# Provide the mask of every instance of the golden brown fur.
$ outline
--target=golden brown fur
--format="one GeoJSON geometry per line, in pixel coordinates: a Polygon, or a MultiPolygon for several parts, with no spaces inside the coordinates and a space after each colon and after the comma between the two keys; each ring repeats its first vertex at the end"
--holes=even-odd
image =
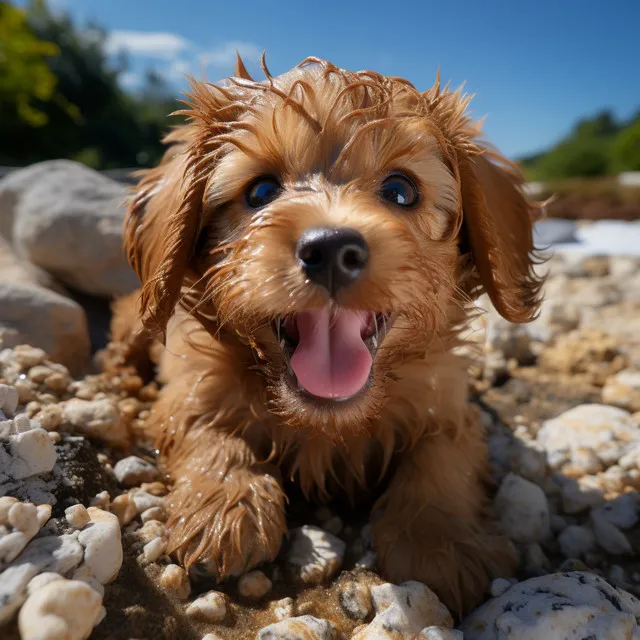
{"type": "Polygon", "coordinates": [[[491,577],[510,574],[515,560],[486,515],[487,458],[482,427],[467,399],[467,361],[455,354],[474,297],[485,290],[504,318],[522,323],[535,317],[541,283],[533,273],[532,222],[535,210],[521,194],[521,179],[515,167],[479,141],[479,129],[466,114],[469,99],[438,84],[422,94],[406,81],[366,72],[351,73],[312,58],[284,76],[253,82],[242,63],[224,87],[193,81],[187,110],[188,122],[168,135],[169,149],[161,165],[143,174],[127,214],[125,247],[142,283],[138,315],[146,333],[135,334],[138,318],[128,300],[115,315],[114,340],[126,340],[132,354],[153,335],[167,339],[159,370],[165,385],[148,424],[149,432],[156,437],[175,485],[170,496],[171,551],[188,567],[196,563],[223,579],[276,557],[286,528],[283,480],[295,480],[308,498],[325,501],[343,493],[355,501],[365,491],[374,492],[382,479],[388,483],[372,509],[374,540],[382,573],[391,580],[418,579],[431,586],[458,614],[479,602],[491,577]],[[365,277],[337,295],[336,303],[345,308],[392,311],[398,316],[376,356],[370,387],[347,403],[315,402],[293,391],[285,381],[285,363],[270,323],[276,316],[326,304],[326,295],[303,277],[292,250],[302,231],[313,226],[347,226],[359,230],[369,244],[371,259],[365,277]],[[413,177],[422,194],[417,208],[402,212],[377,197],[378,184],[391,171],[400,169],[413,177]],[[263,174],[277,175],[285,187],[279,198],[261,211],[249,211],[241,195],[253,178],[263,174]]]}

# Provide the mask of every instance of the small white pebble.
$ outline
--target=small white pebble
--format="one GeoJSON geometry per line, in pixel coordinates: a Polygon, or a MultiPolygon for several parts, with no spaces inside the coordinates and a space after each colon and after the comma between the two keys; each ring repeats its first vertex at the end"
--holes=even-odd
{"type": "Polygon", "coordinates": [[[26,414],[20,414],[14,417],[14,423],[15,429],[17,433],[23,433],[27,431],[31,430],[32,426],[31,421],[26,414]]]}
{"type": "Polygon", "coordinates": [[[114,468],[114,474],[119,482],[126,487],[133,487],[138,486],[144,482],[152,482],[158,478],[160,474],[157,468],[152,464],[136,456],[130,456],[117,462],[114,468]]]}
{"type": "Polygon", "coordinates": [[[143,524],[151,520],[154,520],[162,522],[166,521],[167,517],[166,512],[163,507],[152,507],[142,512],[140,517],[143,524]]]}
{"type": "Polygon", "coordinates": [[[0,411],[4,412],[9,417],[13,416],[18,405],[19,400],[17,388],[3,384],[0,384],[0,411]]]}
{"type": "Polygon", "coordinates": [[[105,510],[109,509],[111,499],[109,494],[106,490],[97,494],[91,501],[90,506],[94,506],[105,510]]]}
{"type": "Polygon", "coordinates": [[[181,599],[185,599],[189,596],[191,589],[188,577],[184,569],[174,564],[166,566],[161,575],[160,580],[161,586],[177,598],[181,599]]]}
{"type": "Polygon", "coordinates": [[[125,526],[130,523],[137,514],[138,513],[134,501],[129,493],[125,493],[118,496],[113,500],[110,506],[110,511],[117,516],[121,526],[125,526]]]}
{"type": "Polygon", "coordinates": [[[9,521],[8,516],[10,510],[12,506],[19,501],[15,498],[7,496],[2,496],[4,497],[0,497],[0,525],[9,525],[9,521]]]}
{"type": "Polygon", "coordinates": [[[512,585],[510,581],[506,579],[502,578],[497,578],[492,581],[491,585],[490,590],[492,597],[498,597],[505,593],[512,585]]]}
{"type": "Polygon", "coordinates": [[[145,544],[156,538],[165,536],[166,530],[164,524],[155,520],[149,520],[141,527],[136,532],[136,536],[145,544]]]}
{"type": "Polygon", "coordinates": [[[253,570],[241,576],[238,581],[238,591],[243,597],[257,600],[261,598],[271,590],[272,586],[271,580],[260,570],[253,570]]]}
{"type": "Polygon", "coordinates": [[[226,600],[223,594],[216,591],[211,591],[195,599],[187,608],[186,612],[188,616],[210,623],[217,623],[222,621],[225,617],[227,612],[226,605],[226,600]]]}
{"type": "Polygon", "coordinates": [[[68,507],[65,511],[65,517],[68,523],[73,527],[77,529],[80,529],[90,522],[90,518],[89,514],[84,506],[80,504],[78,504],[68,507]]]}
{"type": "Polygon", "coordinates": [[[152,563],[157,561],[166,551],[166,541],[159,537],[158,536],[143,546],[143,557],[146,562],[152,563]]]}
{"type": "Polygon", "coordinates": [[[26,503],[18,502],[11,507],[8,514],[9,522],[16,531],[21,531],[30,539],[38,532],[40,527],[38,522],[37,513],[37,509],[35,505],[31,503],[26,503]]]}
{"type": "Polygon", "coordinates": [[[278,621],[283,620],[295,616],[294,604],[294,600],[290,597],[286,597],[274,603],[274,607],[273,611],[275,616],[278,621]]]}
{"type": "Polygon", "coordinates": [[[155,496],[145,491],[138,491],[131,494],[130,493],[138,515],[149,509],[155,507],[163,507],[164,502],[162,497],[155,496]]]}
{"type": "Polygon", "coordinates": [[[36,515],[38,523],[40,527],[44,526],[51,516],[52,512],[52,506],[48,504],[42,504],[37,506],[36,511],[37,511],[36,515]]]}

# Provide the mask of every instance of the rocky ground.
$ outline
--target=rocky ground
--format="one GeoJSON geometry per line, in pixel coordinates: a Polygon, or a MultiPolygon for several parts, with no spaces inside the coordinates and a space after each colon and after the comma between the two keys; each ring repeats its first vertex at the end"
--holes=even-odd
{"type": "Polygon", "coordinates": [[[565,638],[640,639],[640,464],[640,259],[631,257],[555,257],[551,262],[544,311],[536,322],[522,328],[507,324],[489,309],[472,334],[484,344],[485,355],[472,371],[471,394],[486,424],[497,488],[493,503],[496,515],[521,554],[517,579],[496,579],[484,604],[463,621],[455,621],[435,596],[421,583],[388,584],[377,574],[367,514],[294,502],[290,510],[290,536],[277,561],[222,587],[185,572],[166,555],[164,496],[168,486],[151,447],[135,441],[158,391],[154,383],[147,384],[133,372],[116,377],[90,369],[90,354],[103,344],[107,315],[105,297],[125,292],[136,284],[124,266],[115,280],[100,275],[117,273],[116,228],[123,190],[70,163],[57,164],[53,173],[63,172],[68,207],[46,207],[47,190],[38,185],[51,174],[35,166],[0,181],[0,267],[0,335],[0,637],[7,640],[102,639],[332,639],[549,640],[565,638]],[[89,257],[72,264],[73,247],[85,233],[102,256],[81,272],[89,257]]]}

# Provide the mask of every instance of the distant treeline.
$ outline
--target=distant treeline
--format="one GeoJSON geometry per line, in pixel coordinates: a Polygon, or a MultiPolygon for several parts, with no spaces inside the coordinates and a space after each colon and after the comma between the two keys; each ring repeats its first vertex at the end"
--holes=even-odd
{"type": "MultiPolygon", "coordinates": [[[[118,78],[128,70],[125,55],[115,62],[105,53],[105,32],[97,25],[74,25],[70,17],[49,11],[45,0],[31,0],[26,11],[5,0],[0,0],[0,165],[19,166],[47,159],[70,158],[99,169],[155,165],[162,153],[161,138],[172,124],[166,115],[179,108],[178,97],[157,74],[148,71],[143,88],[132,96],[121,88],[118,78]]],[[[609,111],[578,123],[567,137],[547,152],[520,159],[529,180],[562,180],[567,178],[605,176],[625,171],[640,170],[640,111],[627,122],[618,121],[609,111]]]]}
{"type": "Polygon", "coordinates": [[[603,111],[591,118],[582,120],[576,124],[570,134],[546,152],[523,158],[520,161],[529,180],[538,181],[563,180],[569,178],[591,178],[617,174],[624,171],[640,171],[640,109],[629,121],[618,121],[610,111],[603,111]]]}

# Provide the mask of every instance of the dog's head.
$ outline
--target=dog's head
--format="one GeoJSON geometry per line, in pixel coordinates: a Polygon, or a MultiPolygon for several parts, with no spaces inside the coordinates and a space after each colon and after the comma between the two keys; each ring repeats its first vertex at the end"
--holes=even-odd
{"type": "Polygon", "coordinates": [[[144,174],[128,212],[125,242],[129,257],[143,284],[141,307],[146,328],[162,332],[179,302],[198,317],[209,330],[229,339],[245,341],[256,354],[268,384],[272,407],[291,425],[339,430],[367,422],[379,408],[399,362],[425,352],[430,342],[446,334],[471,297],[484,289],[500,313],[510,321],[526,322],[536,314],[541,283],[533,271],[532,222],[535,208],[522,196],[520,174],[502,156],[478,143],[479,127],[465,114],[469,99],[438,84],[422,94],[407,81],[370,72],[349,72],[313,58],[281,77],[252,81],[240,61],[235,76],[222,86],[192,81],[187,122],[166,138],[172,145],[160,166],[144,174]]]}

